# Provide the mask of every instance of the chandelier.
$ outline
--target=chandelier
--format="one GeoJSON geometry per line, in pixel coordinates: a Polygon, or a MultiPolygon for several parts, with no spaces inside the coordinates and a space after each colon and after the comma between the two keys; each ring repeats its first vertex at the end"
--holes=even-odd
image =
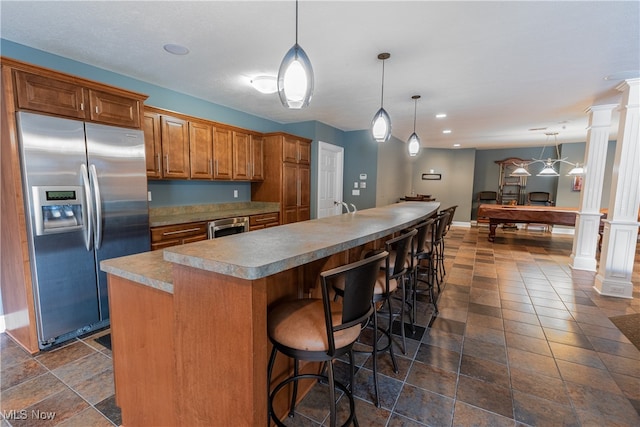
{"type": "Polygon", "coordinates": [[[557,140],[558,132],[547,132],[545,134],[547,138],[539,159],[533,159],[529,162],[517,163],[513,164],[518,167],[509,176],[522,177],[529,176],[531,175],[527,168],[529,166],[536,163],[543,163],[544,165],[543,169],[535,175],[537,176],[552,177],[560,176],[554,167],[557,162],[565,163],[571,165],[572,169],[568,173],[569,176],[584,175],[584,168],[578,163],[572,163],[566,160],[568,158],[560,158],[557,140]],[[551,137],[553,137],[556,151],[556,158],[549,157],[545,159],[543,157],[544,151],[551,137]]]}

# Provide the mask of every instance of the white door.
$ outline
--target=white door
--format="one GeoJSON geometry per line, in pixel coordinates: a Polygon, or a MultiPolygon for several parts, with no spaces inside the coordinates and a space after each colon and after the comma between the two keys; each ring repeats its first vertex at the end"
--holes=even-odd
{"type": "Polygon", "coordinates": [[[343,176],[344,148],[338,146],[320,141],[319,144],[318,179],[318,212],[317,217],[320,218],[339,214],[344,210],[341,204],[343,193],[343,176]]]}

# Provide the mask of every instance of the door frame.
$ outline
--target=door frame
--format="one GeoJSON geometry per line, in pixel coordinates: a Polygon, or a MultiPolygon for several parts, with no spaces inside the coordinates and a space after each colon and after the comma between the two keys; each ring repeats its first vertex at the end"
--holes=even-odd
{"type": "MultiPolygon", "coordinates": [[[[343,186],[344,172],[344,147],[339,146],[325,142],[319,140],[318,145],[318,163],[317,179],[318,187],[316,204],[317,208],[317,217],[320,218],[320,200],[322,192],[321,186],[324,182],[321,178],[322,170],[322,157],[324,151],[330,151],[337,154],[338,161],[339,163],[336,168],[335,190],[335,194],[340,196],[338,201],[343,201],[343,194],[344,190],[343,186]]],[[[342,206],[335,206],[335,214],[339,214],[342,210],[342,206]]]]}

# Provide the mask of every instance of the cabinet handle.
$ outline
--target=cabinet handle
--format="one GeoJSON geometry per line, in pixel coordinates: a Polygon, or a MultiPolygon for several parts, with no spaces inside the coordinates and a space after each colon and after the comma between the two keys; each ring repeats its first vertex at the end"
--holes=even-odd
{"type": "Polygon", "coordinates": [[[159,172],[160,174],[162,170],[161,163],[161,157],[160,153],[156,153],[157,167],[158,174],[159,172]]]}
{"type": "Polygon", "coordinates": [[[84,103],[82,103],[84,102],[80,103],[80,110],[83,111],[84,111],[84,103]]]}
{"type": "Polygon", "coordinates": [[[213,175],[213,160],[211,159],[209,159],[209,174],[212,175],[213,175]]]}
{"type": "Polygon", "coordinates": [[[255,222],[271,222],[276,220],[276,216],[272,216],[270,217],[257,218],[256,217],[255,222]]]}
{"type": "Polygon", "coordinates": [[[95,113],[98,114],[99,114],[99,108],[97,105],[95,108],[95,113]]]}
{"type": "Polygon", "coordinates": [[[162,232],[163,236],[166,236],[178,234],[192,232],[198,231],[202,230],[198,227],[199,228],[193,228],[182,230],[173,231],[169,232],[162,232]]]}

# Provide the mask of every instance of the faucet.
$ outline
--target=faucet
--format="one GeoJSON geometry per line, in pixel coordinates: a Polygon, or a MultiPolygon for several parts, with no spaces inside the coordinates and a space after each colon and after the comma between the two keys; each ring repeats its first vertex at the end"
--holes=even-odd
{"type": "Polygon", "coordinates": [[[349,212],[350,214],[349,207],[349,206],[343,201],[339,203],[343,206],[344,206],[348,214],[349,212]]]}
{"type": "Polygon", "coordinates": [[[358,212],[357,211],[355,204],[351,203],[350,205],[354,208],[353,209],[352,213],[358,212]]]}

